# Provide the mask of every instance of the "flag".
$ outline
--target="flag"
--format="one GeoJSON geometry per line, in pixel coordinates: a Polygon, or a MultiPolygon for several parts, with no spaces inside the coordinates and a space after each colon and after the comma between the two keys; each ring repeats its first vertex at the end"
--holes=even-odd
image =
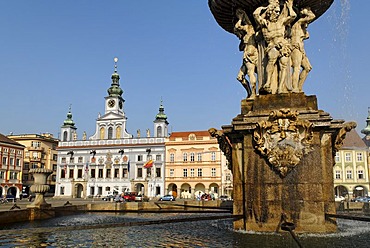
{"type": "Polygon", "coordinates": [[[88,162],[86,162],[85,171],[85,172],[87,175],[89,170],[88,166],[88,162]]]}
{"type": "Polygon", "coordinates": [[[153,160],[149,160],[149,161],[145,163],[144,168],[151,168],[153,165],[153,160]]]}

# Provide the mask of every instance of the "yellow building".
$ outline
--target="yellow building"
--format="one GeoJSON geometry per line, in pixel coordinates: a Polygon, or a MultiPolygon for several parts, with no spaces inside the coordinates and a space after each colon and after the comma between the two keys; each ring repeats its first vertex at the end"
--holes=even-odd
{"type": "Polygon", "coordinates": [[[359,196],[365,196],[369,195],[369,178],[368,155],[368,148],[361,138],[359,136],[355,129],[353,129],[347,134],[342,146],[336,154],[335,159],[335,164],[333,168],[335,193],[337,197],[349,197],[349,199],[359,196]]]}
{"type": "Polygon", "coordinates": [[[217,198],[218,196],[228,193],[231,197],[232,189],[232,180],[231,173],[227,168],[226,159],[219,147],[216,139],[210,136],[209,131],[188,131],[186,132],[175,132],[171,133],[170,137],[166,139],[166,158],[165,181],[165,189],[167,194],[171,194],[179,198],[196,198],[204,194],[209,194],[217,198]]]}
{"type": "Polygon", "coordinates": [[[48,133],[43,134],[26,134],[12,135],[6,136],[9,138],[25,146],[24,155],[24,161],[22,177],[23,187],[23,192],[29,193],[29,188],[33,183],[33,178],[31,174],[29,174],[29,170],[33,168],[45,168],[53,170],[53,174],[49,176],[47,182],[50,186],[50,192],[54,192],[55,188],[57,161],[57,153],[56,149],[59,140],[53,137],[53,135],[48,133]]]}

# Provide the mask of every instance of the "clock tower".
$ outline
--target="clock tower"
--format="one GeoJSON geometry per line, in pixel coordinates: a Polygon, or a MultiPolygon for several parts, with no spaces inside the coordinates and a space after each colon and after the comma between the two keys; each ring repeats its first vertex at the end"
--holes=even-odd
{"type": "Polygon", "coordinates": [[[122,97],[123,91],[120,87],[119,81],[120,77],[117,71],[117,66],[118,58],[114,58],[114,72],[111,77],[112,81],[111,86],[107,89],[108,96],[105,97],[105,110],[104,115],[100,116],[100,113],[96,122],[96,131],[94,135],[89,138],[93,140],[104,139],[114,139],[131,138],[133,135],[128,134],[126,130],[126,124],[127,118],[125,115],[123,107],[125,101],[122,97]]]}

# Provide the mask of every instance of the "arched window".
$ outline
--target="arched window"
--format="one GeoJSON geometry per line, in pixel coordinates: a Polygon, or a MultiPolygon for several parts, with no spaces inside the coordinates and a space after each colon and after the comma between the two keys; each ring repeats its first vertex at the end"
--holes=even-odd
{"type": "Polygon", "coordinates": [[[114,128],[110,127],[108,129],[108,139],[112,139],[113,137],[113,129],[114,128]]]}
{"type": "Polygon", "coordinates": [[[121,128],[119,125],[116,129],[116,139],[120,139],[121,137],[121,128]]]}
{"type": "Polygon", "coordinates": [[[106,128],[102,127],[100,129],[100,139],[104,139],[105,133],[105,129],[106,128]]]}
{"type": "Polygon", "coordinates": [[[68,132],[66,131],[64,131],[63,134],[63,141],[67,141],[68,132]]]}
{"type": "Polygon", "coordinates": [[[162,131],[162,127],[160,126],[158,126],[157,129],[157,137],[163,137],[162,131]]]}

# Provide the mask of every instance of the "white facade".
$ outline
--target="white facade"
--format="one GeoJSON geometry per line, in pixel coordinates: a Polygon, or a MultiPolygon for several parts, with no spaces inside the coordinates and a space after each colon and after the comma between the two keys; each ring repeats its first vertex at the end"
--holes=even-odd
{"type": "Polygon", "coordinates": [[[66,139],[62,138],[58,145],[58,161],[56,189],[55,197],[64,197],[83,198],[97,196],[104,196],[110,193],[135,192],[142,193],[149,197],[153,197],[164,194],[165,137],[167,137],[168,123],[161,104],[154,123],[154,136],[150,137],[150,133],[148,129],[146,137],[140,137],[139,131],[136,138],[125,130],[127,118],[123,109],[124,100],[121,96],[123,92],[119,85],[119,76],[115,67],[115,71],[112,75],[112,83],[105,98],[105,114],[97,117],[95,134],[88,138],[84,132],[80,141],[77,137],[76,128],[72,119],[71,111],[67,114],[67,118],[61,128],[62,134],[66,133],[66,139]],[[154,161],[150,168],[145,168],[145,164],[150,160],[154,161]]]}

